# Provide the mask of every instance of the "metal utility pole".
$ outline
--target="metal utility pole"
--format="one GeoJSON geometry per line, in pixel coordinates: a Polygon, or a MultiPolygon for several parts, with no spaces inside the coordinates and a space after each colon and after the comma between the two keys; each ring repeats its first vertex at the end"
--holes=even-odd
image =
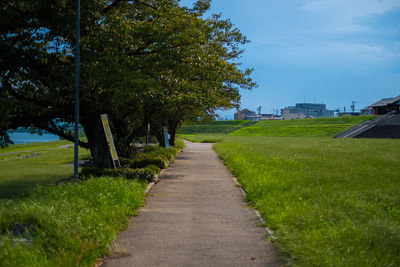
{"type": "Polygon", "coordinates": [[[79,155],[79,87],[80,65],[80,0],[76,0],[76,24],[75,47],[75,127],[74,150],[74,180],[78,182],[78,177],[79,155]]]}
{"type": "Polygon", "coordinates": [[[355,103],[357,102],[353,101],[352,102],[351,109],[354,114],[355,111],[355,103]]]}

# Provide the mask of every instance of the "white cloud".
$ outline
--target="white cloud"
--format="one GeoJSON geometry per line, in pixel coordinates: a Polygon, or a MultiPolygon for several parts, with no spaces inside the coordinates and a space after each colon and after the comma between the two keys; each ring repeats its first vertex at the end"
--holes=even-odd
{"type": "Polygon", "coordinates": [[[400,0],[314,0],[307,3],[301,7],[301,9],[313,12],[333,12],[348,17],[356,17],[368,15],[374,13],[383,13],[387,11],[396,6],[400,6],[400,0]]]}
{"type": "Polygon", "coordinates": [[[364,17],[373,14],[381,14],[386,12],[395,7],[400,7],[400,0],[313,0],[303,5],[299,10],[307,13],[308,15],[317,17],[325,30],[331,32],[348,32],[367,31],[367,28],[356,23],[356,18],[364,17]]]}
{"type": "Polygon", "coordinates": [[[377,45],[359,43],[339,42],[334,42],[329,44],[328,48],[326,49],[335,54],[345,56],[343,57],[348,57],[361,60],[365,62],[374,62],[376,63],[381,62],[385,62],[390,59],[392,59],[398,55],[394,54],[393,52],[386,49],[383,46],[377,45]]]}
{"type": "Polygon", "coordinates": [[[384,44],[374,43],[364,43],[356,40],[352,41],[326,40],[301,41],[299,40],[275,42],[275,40],[263,40],[265,41],[252,47],[251,53],[247,53],[247,58],[250,58],[252,62],[258,62],[261,64],[272,62],[276,65],[288,66],[311,67],[317,67],[323,69],[329,68],[332,69],[338,68],[342,70],[346,69],[357,70],[373,67],[380,67],[400,61],[399,50],[393,49],[387,49],[384,44]]]}

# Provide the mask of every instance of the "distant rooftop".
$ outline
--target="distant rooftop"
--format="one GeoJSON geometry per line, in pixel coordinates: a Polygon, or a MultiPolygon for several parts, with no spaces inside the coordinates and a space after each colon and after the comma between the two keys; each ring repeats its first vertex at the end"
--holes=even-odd
{"type": "Polygon", "coordinates": [[[245,109],[240,110],[241,113],[246,114],[250,114],[250,113],[254,114],[255,112],[245,108],[245,109]]]}
{"type": "Polygon", "coordinates": [[[399,96],[392,98],[384,98],[375,103],[369,106],[371,107],[375,107],[386,106],[390,104],[392,104],[400,100],[400,94],[399,96]]]}

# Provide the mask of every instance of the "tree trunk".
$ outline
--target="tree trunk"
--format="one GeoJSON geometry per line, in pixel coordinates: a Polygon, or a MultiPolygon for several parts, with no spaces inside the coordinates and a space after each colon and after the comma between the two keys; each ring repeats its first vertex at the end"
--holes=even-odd
{"type": "Polygon", "coordinates": [[[171,146],[175,146],[175,142],[176,134],[178,127],[180,123],[180,120],[169,120],[168,127],[169,125],[169,131],[170,137],[169,141],[171,146]]]}
{"type": "Polygon", "coordinates": [[[152,128],[151,131],[152,135],[155,136],[159,143],[159,144],[161,147],[165,147],[166,146],[164,136],[162,126],[161,128],[157,127],[157,129],[152,128]]]}
{"type": "Polygon", "coordinates": [[[170,138],[169,141],[171,146],[175,146],[175,142],[176,132],[177,127],[171,127],[171,129],[169,129],[170,138]]]}
{"type": "Polygon", "coordinates": [[[85,133],[88,139],[89,146],[92,158],[95,166],[102,168],[107,168],[111,167],[111,159],[110,154],[103,127],[101,121],[100,116],[89,121],[83,121],[82,124],[85,130],[85,133]]]}

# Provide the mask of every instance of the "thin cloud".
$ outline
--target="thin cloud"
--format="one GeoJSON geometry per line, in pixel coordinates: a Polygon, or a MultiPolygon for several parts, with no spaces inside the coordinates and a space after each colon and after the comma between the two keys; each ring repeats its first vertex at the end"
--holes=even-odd
{"type": "Polygon", "coordinates": [[[308,2],[301,7],[300,7],[299,11],[306,12],[307,14],[315,17],[323,28],[329,32],[359,32],[368,31],[368,27],[359,24],[358,22],[360,18],[370,16],[374,14],[383,14],[396,7],[400,7],[400,1],[396,0],[387,0],[385,1],[373,0],[316,0],[308,2]]]}

